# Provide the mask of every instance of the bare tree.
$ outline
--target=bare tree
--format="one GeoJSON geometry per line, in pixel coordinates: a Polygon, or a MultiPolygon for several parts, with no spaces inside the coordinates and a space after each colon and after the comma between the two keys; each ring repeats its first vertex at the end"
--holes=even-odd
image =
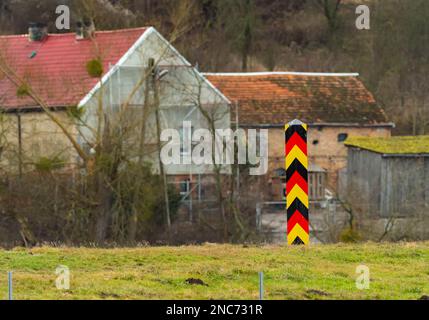
{"type": "Polygon", "coordinates": [[[338,27],[338,13],[339,13],[342,0],[315,0],[315,2],[318,6],[318,7],[322,9],[324,15],[327,20],[331,32],[335,31],[338,27]]]}

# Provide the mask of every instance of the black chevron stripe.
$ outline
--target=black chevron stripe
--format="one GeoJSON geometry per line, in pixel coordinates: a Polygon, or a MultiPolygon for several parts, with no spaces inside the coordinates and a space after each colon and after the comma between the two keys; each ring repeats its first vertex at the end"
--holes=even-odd
{"type": "MultiPolygon", "coordinates": [[[[294,211],[294,213],[290,212],[287,216],[287,217],[288,223],[291,218],[292,220],[292,218],[296,213],[298,211],[294,211]]],[[[305,219],[308,221],[308,220],[304,214],[301,214],[304,218],[305,219]]]]}
{"type": "Polygon", "coordinates": [[[285,135],[286,141],[287,141],[295,134],[293,133],[298,133],[304,141],[307,141],[307,131],[300,125],[293,125],[295,126],[291,126],[286,130],[285,135]]]}
{"type": "Polygon", "coordinates": [[[287,168],[286,173],[286,178],[288,182],[290,178],[291,178],[296,171],[301,175],[301,177],[308,181],[308,171],[298,159],[295,159],[289,167],[287,168]]]}
{"type": "Polygon", "coordinates": [[[296,211],[299,211],[308,222],[309,218],[309,211],[303,203],[297,198],[298,199],[295,199],[291,206],[287,209],[287,217],[288,221],[290,220],[296,211]]]}
{"type": "Polygon", "coordinates": [[[303,245],[305,244],[301,239],[299,236],[292,242],[292,245],[303,245]]]}

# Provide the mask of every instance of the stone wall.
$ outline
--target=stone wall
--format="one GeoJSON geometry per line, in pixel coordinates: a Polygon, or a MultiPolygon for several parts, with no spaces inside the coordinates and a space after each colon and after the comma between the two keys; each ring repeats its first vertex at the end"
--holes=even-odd
{"type": "MultiPolygon", "coordinates": [[[[71,166],[77,162],[77,155],[72,145],[58,126],[43,112],[27,112],[25,113],[9,113],[2,116],[0,132],[3,138],[1,142],[3,146],[3,151],[0,157],[0,163],[3,170],[15,173],[19,171],[20,157],[23,171],[31,170],[42,158],[52,159],[57,158],[65,162],[66,166],[71,166]],[[21,124],[21,153],[19,146],[19,117],[21,124]]],[[[72,120],[65,111],[57,111],[55,114],[72,134],[77,138],[77,130],[72,120]]]]}

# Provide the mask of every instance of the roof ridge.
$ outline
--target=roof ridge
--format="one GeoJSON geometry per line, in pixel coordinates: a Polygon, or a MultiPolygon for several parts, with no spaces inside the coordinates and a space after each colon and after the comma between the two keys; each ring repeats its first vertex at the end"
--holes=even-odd
{"type": "MultiPolygon", "coordinates": [[[[123,29],[105,30],[96,30],[95,33],[98,34],[115,33],[126,32],[142,30],[147,30],[152,27],[150,26],[147,26],[143,27],[127,28],[123,29]]],[[[68,32],[66,33],[48,33],[49,36],[59,37],[70,36],[74,36],[76,32],[68,32]]],[[[28,34],[15,34],[11,35],[0,35],[0,38],[9,38],[28,37],[28,34]]]]}
{"type": "Polygon", "coordinates": [[[358,73],[334,73],[312,72],[289,72],[285,71],[283,72],[252,72],[244,73],[246,72],[236,73],[213,73],[207,72],[209,73],[203,73],[203,75],[208,76],[259,76],[280,75],[285,75],[308,76],[320,76],[353,77],[358,77],[361,75],[358,73]]]}
{"type": "Polygon", "coordinates": [[[368,141],[379,140],[389,141],[400,140],[408,140],[425,139],[429,139],[429,135],[391,135],[393,136],[383,137],[379,137],[359,136],[353,136],[348,139],[353,140],[370,140],[368,141]]]}
{"type": "Polygon", "coordinates": [[[132,31],[145,30],[146,30],[153,27],[151,26],[146,26],[142,27],[126,28],[122,29],[106,30],[97,30],[94,32],[99,33],[116,33],[132,31]]]}

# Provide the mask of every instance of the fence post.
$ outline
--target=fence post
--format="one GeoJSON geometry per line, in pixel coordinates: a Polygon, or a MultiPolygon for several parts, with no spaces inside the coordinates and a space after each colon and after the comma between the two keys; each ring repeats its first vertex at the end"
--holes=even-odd
{"type": "Polygon", "coordinates": [[[8,272],[8,300],[12,301],[13,299],[13,283],[12,272],[8,272]]]}
{"type": "Polygon", "coordinates": [[[260,232],[262,231],[262,207],[261,203],[257,203],[256,206],[256,223],[257,231],[260,232]]]}
{"type": "Polygon", "coordinates": [[[259,272],[259,299],[260,301],[264,300],[264,276],[263,272],[259,272]]]}
{"type": "Polygon", "coordinates": [[[298,120],[294,120],[285,126],[286,162],[286,177],[287,225],[287,239],[289,245],[305,245],[309,244],[309,207],[308,184],[308,165],[307,136],[308,126],[298,120]]]}

